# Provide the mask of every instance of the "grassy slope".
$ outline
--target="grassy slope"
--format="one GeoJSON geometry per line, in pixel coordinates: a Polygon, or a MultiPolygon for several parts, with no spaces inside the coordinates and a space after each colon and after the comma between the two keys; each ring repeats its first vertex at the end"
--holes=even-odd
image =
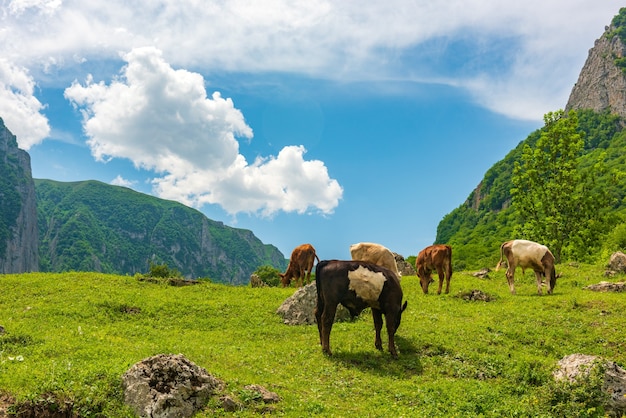
{"type": "MultiPolygon", "coordinates": [[[[603,294],[582,290],[582,286],[603,280],[601,266],[562,267],[564,273],[553,296],[535,296],[534,276],[518,274],[517,296],[509,295],[503,271],[491,272],[491,280],[477,279],[463,272],[453,274],[451,295],[422,294],[416,277],[406,277],[401,281],[409,304],[397,337],[400,359],[393,362],[388,353],[375,351],[372,319],[367,311],[354,323],[336,324],[331,335],[332,358],[321,355],[316,326],[286,326],[274,312],[295,289],[233,287],[207,283],[195,286],[177,287],[141,282],[131,277],[85,273],[0,275],[0,324],[8,331],[0,337],[0,392],[9,393],[19,400],[38,399],[47,392],[71,398],[86,416],[100,410],[107,416],[130,416],[122,401],[120,377],[133,363],[157,353],[181,353],[227,383],[226,392],[244,398],[243,386],[258,383],[279,394],[283,400],[274,407],[277,413],[287,416],[549,416],[548,377],[556,362],[565,355],[578,352],[604,356],[625,366],[626,356],[624,294],[603,294]],[[497,298],[491,302],[469,302],[457,297],[459,292],[479,289],[497,298]]],[[[252,404],[237,414],[220,411],[216,401],[210,403],[204,416],[251,416],[260,413],[252,404]]]]}

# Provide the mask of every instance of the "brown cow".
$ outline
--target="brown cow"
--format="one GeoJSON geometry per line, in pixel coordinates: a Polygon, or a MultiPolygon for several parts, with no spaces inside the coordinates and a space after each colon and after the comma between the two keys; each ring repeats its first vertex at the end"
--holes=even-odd
{"type": "Polygon", "coordinates": [[[361,242],[350,246],[350,251],[352,260],[360,260],[372,263],[385,267],[398,275],[399,279],[401,276],[398,270],[395,258],[392,252],[384,246],[375,243],[361,242]]]}
{"type": "Polygon", "coordinates": [[[500,248],[501,256],[500,260],[496,267],[496,272],[504,262],[503,258],[506,257],[507,265],[506,275],[511,294],[515,294],[514,281],[514,274],[517,266],[522,267],[522,274],[526,268],[532,268],[536,276],[538,294],[542,295],[542,278],[546,276],[548,288],[547,293],[551,294],[556,284],[555,258],[548,248],[544,245],[532,241],[524,240],[511,240],[503,243],[500,248]]]}
{"type": "Polygon", "coordinates": [[[348,309],[352,317],[356,316],[367,307],[371,308],[376,333],[375,346],[378,350],[382,350],[381,332],[384,314],[388,337],[388,348],[391,355],[397,358],[394,336],[400,324],[402,313],[406,308],[407,302],[402,305],[403,293],[397,275],[390,270],[372,263],[356,260],[349,261],[331,260],[323,260],[317,264],[316,274],[317,305],[315,313],[322,349],[325,354],[331,355],[330,342],[330,334],[338,305],[341,304],[348,309]]]}
{"type": "Polygon", "coordinates": [[[420,251],[416,259],[415,265],[418,277],[420,278],[420,283],[424,294],[427,294],[429,285],[433,280],[431,276],[432,270],[436,268],[439,278],[439,284],[437,294],[441,294],[444,278],[445,275],[446,285],[445,294],[449,293],[450,280],[452,275],[452,250],[451,246],[442,244],[438,244],[429,246],[420,251]]]}
{"type": "Polygon", "coordinates": [[[288,287],[294,278],[299,286],[303,285],[303,279],[306,279],[306,284],[310,283],[310,277],[315,260],[319,261],[313,246],[309,244],[303,244],[293,249],[286,272],[280,274],[282,287],[288,287]]]}

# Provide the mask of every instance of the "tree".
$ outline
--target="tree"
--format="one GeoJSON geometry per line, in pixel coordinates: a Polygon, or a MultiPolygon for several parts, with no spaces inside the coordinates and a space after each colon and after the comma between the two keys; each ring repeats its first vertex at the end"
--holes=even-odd
{"type": "Polygon", "coordinates": [[[550,247],[557,261],[560,262],[566,249],[571,255],[586,253],[597,244],[599,230],[606,224],[603,219],[603,208],[607,208],[609,201],[609,193],[596,185],[596,178],[606,171],[603,165],[601,154],[594,164],[585,168],[580,167],[580,158],[584,149],[583,133],[579,130],[577,113],[571,110],[567,116],[563,110],[550,112],[544,116],[545,125],[535,145],[528,144],[524,146],[521,162],[515,162],[512,179],[513,187],[511,191],[513,208],[517,211],[521,222],[516,225],[515,232],[521,237],[540,242],[550,247]]]}

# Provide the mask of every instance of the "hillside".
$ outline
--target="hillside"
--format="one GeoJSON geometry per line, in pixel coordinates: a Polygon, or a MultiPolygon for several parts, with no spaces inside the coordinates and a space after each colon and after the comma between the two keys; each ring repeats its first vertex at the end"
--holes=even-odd
{"type": "Polygon", "coordinates": [[[41,271],[57,272],[64,271],[90,271],[131,275],[148,271],[150,263],[165,264],[191,278],[209,278],[216,282],[235,284],[248,284],[250,274],[260,266],[271,265],[279,269],[287,267],[285,257],[275,246],[263,244],[250,230],[232,228],[208,218],[198,211],[178,203],[153,197],[122,187],[109,185],[95,181],[86,181],[66,183],[48,180],[35,179],[40,242],[40,257],[41,271]]]}
{"type": "Polygon", "coordinates": [[[236,287],[204,282],[194,286],[176,287],[155,284],[130,277],[88,273],[38,273],[0,276],[0,325],[5,329],[0,334],[0,417],[3,403],[18,404],[24,416],[50,416],[42,412],[64,409],[68,417],[70,411],[83,417],[133,417],[125,405],[120,376],[135,363],[159,353],[180,353],[226,383],[224,393],[243,402],[240,410],[226,413],[216,396],[197,417],[358,417],[605,417],[598,391],[592,387],[560,386],[551,381],[552,372],[560,358],[575,353],[601,356],[624,366],[626,359],[623,325],[626,319],[623,293],[598,293],[582,288],[604,279],[602,266],[563,266],[554,295],[537,297],[533,274],[516,276],[517,295],[510,295],[503,270],[492,275],[491,279],[478,279],[465,272],[455,272],[450,295],[422,295],[417,276],[406,276],[401,280],[408,305],[396,337],[400,358],[392,360],[386,347],[382,353],[375,349],[372,316],[365,311],[355,322],[336,323],[331,332],[332,358],[322,354],[316,325],[285,326],[275,310],[295,289],[236,287]],[[280,395],[280,402],[268,405],[257,401],[244,386],[258,384],[280,395]],[[476,288],[493,298],[488,302],[464,298],[476,288]],[[26,414],[38,406],[41,415],[26,414]]]}
{"type": "MultiPolygon", "coordinates": [[[[584,133],[584,151],[580,159],[581,166],[589,166],[600,157],[609,170],[609,174],[598,179],[599,183],[610,189],[614,205],[604,209],[610,212],[610,223],[604,226],[606,237],[603,245],[588,249],[588,261],[599,260],[614,251],[626,249],[626,245],[620,225],[626,214],[626,184],[622,181],[614,185],[609,176],[620,178],[622,172],[626,172],[626,159],[623,151],[626,146],[626,103],[623,99],[623,92],[626,87],[626,57],[626,7],[613,20],[591,50],[565,109],[578,112],[580,131],[584,133]]],[[[513,227],[518,221],[516,212],[511,206],[511,178],[515,162],[520,162],[524,145],[533,145],[539,138],[541,130],[532,133],[514,149],[488,170],[476,189],[471,192],[466,201],[442,219],[437,228],[436,243],[448,243],[455,248],[455,269],[494,267],[499,258],[499,245],[504,241],[518,237],[513,236],[513,227]]]]}

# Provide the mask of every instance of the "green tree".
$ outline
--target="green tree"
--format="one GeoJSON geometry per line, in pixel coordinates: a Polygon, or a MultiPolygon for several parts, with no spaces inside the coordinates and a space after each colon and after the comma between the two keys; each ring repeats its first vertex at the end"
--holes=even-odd
{"type": "Polygon", "coordinates": [[[280,275],[281,271],[269,265],[264,265],[259,267],[258,267],[254,274],[257,274],[261,281],[265,282],[269,286],[275,287],[279,285],[280,281],[280,275]]]}
{"type": "Polygon", "coordinates": [[[607,208],[609,201],[608,192],[596,185],[596,178],[606,172],[601,152],[593,164],[581,167],[580,160],[584,147],[583,133],[579,130],[577,113],[571,110],[566,116],[563,110],[550,112],[544,116],[545,125],[536,144],[531,147],[528,143],[524,146],[521,162],[515,162],[512,179],[512,204],[522,221],[516,225],[515,232],[519,236],[546,244],[553,252],[558,263],[565,254],[580,256],[596,246],[600,230],[606,223],[603,218],[603,208],[607,208]]]}

